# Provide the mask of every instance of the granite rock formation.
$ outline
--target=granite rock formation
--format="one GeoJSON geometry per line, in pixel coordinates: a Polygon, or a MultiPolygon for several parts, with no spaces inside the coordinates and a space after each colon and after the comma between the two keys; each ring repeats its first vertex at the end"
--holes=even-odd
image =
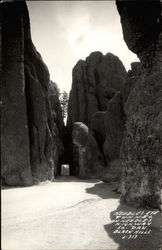
{"type": "Polygon", "coordinates": [[[124,38],[129,49],[136,53],[140,60],[142,65],[142,70],[140,75],[135,78],[133,86],[125,103],[125,112],[127,117],[126,128],[126,133],[122,145],[121,153],[123,168],[123,174],[121,191],[122,193],[122,199],[126,201],[130,204],[137,207],[142,206],[148,206],[156,208],[160,207],[162,200],[161,194],[162,182],[162,115],[162,92],[161,94],[162,86],[162,18],[161,11],[162,9],[161,2],[157,0],[158,1],[145,1],[141,2],[135,1],[117,1],[117,7],[120,15],[124,38]]]}
{"type": "Polygon", "coordinates": [[[62,119],[57,112],[56,102],[58,104],[57,94],[54,88],[52,89],[48,70],[40,55],[36,50],[31,39],[29,17],[26,2],[5,2],[1,3],[2,13],[1,23],[2,35],[2,75],[3,73],[2,89],[1,111],[2,117],[1,128],[2,136],[1,140],[2,162],[2,184],[7,185],[31,185],[38,182],[46,180],[53,180],[57,167],[59,159],[59,148],[62,148],[60,132],[60,125],[58,121],[62,119]],[[55,109],[56,115],[53,114],[55,109]]]}
{"type": "Polygon", "coordinates": [[[103,174],[102,179],[104,181],[116,181],[120,179],[122,171],[121,163],[120,158],[120,149],[122,142],[123,137],[125,130],[125,123],[126,119],[124,109],[123,110],[122,94],[119,92],[115,94],[115,96],[108,102],[107,106],[107,110],[104,117],[104,125],[106,134],[105,141],[103,147],[104,153],[106,160],[107,166],[103,174]]]}
{"type": "MultiPolygon", "coordinates": [[[[122,140],[125,118],[123,109],[122,98],[119,93],[124,93],[125,85],[127,74],[123,65],[119,58],[108,52],[105,56],[100,52],[93,52],[87,57],[85,61],[81,60],[76,64],[73,70],[73,79],[72,88],[70,94],[68,113],[67,129],[69,134],[72,134],[72,127],[75,122],[81,122],[87,126],[92,131],[96,141],[97,141],[98,147],[103,157],[106,169],[104,172],[104,177],[110,167],[111,160],[115,160],[119,157],[120,145],[122,140]],[[111,148],[113,152],[116,150],[115,157],[108,157],[111,152],[111,148]],[[109,109],[113,109],[114,113],[114,117],[109,111],[109,109]],[[114,141],[113,147],[107,143],[114,141]],[[111,139],[115,135],[120,137],[111,139]],[[109,148],[109,152],[107,152],[106,148],[109,148]],[[114,100],[112,104],[110,100],[114,100]],[[112,132],[114,134],[108,134],[112,132]]],[[[71,155],[69,164],[76,168],[76,154],[74,153],[74,157],[71,155]]],[[[68,152],[73,148],[72,141],[70,142],[67,148],[69,148],[68,152]]],[[[74,152],[74,150],[70,151],[74,152]]],[[[106,180],[105,176],[104,180],[106,180]]]]}
{"type": "Polygon", "coordinates": [[[93,52],[87,57],[85,61],[81,60],[77,63],[73,69],[73,77],[72,88],[70,93],[68,115],[68,119],[67,124],[69,128],[73,123],[78,121],[82,122],[88,126],[90,126],[92,116],[95,112],[100,111],[105,111],[107,107],[107,103],[114,95],[117,91],[121,91],[124,87],[125,79],[126,75],[126,71],[122,63],[117,56],[110,53],[104,55],[100,52],[93,52]]]}
{"type": "Polygon", "coordinates": [[[73,151],[75,163],[76,163],[77,171],[78,171],[77,175],[82,178],[97,178],[101,177],[104,166],[104,162],[103,157],[98,148],[98,146],[94,137],[92,133],[88,127],[84,124],[80,122],[75,122],[73,125],[73,130],[72,135],[74,146],[74,151],[73,151]]]}
{"type": "Polygon", "coordinates": [[[128,98],[130,91],[134,86],[137,80],[137,79],[140,75],[142,71],[142,67],[140,62],[135,62],[131,63],[131,70],[128,71],[125,83],[125,86],[122,92],[123,102],[123,106],[125,105],[126,101],[128,98]]]}
{"type": "Polygon", "coordinates": [[[53,122],[51,128],[54,131],[53,136],[53,142],[56,146],[56,155],[55,160],[57,160],[56,163],[56,167],[54,170],[54,176],[56,176],[56,177],[61,174],[61,166],[63,158],[64,150],[63,140],[65,127],[63,120],[62,111],[60,102],[59,97],[59,91],[56,83],[50,81],[48,91],[49,98],[51,107],[50,114],[52,114],[52,117],[49,117],[49,121],[52,121],[53,122]]]}
{"type": "Polygon", "coordinates": [[[103,146],[106,136],[104,122],[105,112],[101,111],[97,111],[99,112],[94,113],[91,118],[91,121],[90,128],[93,132],[95,138],[98,144],[99,148],[99,149],[103,155],[103,146]]]}

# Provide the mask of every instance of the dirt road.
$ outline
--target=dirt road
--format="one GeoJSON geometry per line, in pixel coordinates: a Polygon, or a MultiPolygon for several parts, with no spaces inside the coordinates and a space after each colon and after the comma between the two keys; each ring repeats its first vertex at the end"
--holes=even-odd
{"type": "Polygon", "coordinates": [[[105,184],[97,180],[81,180],[71,177],[60,177],[57,181],[52,183],[48,182],[36,186],[20,188],[12,188],[2,190],[2,250],[15,250],[24,249],[28,250],[69,249],[107,249],[111,250],[116,249],[123,249],[126,247],[129,249],[139,249],[145,246],[147,250],[153,247],[159,249],[161,236],[160,229],[160,223],[161,213],[154,215],[151,234],[140,236],[135,240],[122,240],[120,235],[113,234],[114,228],[113,216],[116,211],[138,211],[129,207],[119,204],[119,195],[112,191],[112,185],[105,184]]]}

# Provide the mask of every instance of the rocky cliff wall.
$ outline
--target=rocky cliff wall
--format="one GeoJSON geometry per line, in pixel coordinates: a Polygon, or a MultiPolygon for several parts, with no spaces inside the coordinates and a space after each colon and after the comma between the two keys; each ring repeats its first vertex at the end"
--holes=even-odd
{"type": "Polygon", "coordinates": [[[162,173],[162,129],[162,91],[162,36],[161,1],[117,1],[117,5],[120,15],[124,38],[130,50],[137,54],[141,62],[142,66],[141,74],[132,81],[134,81],[127,100],[125,104],[125,112],[127,117],[126,128],[126,134],[123,141],[121,158],[122,157],[123,172],[122,187],[122,198],[130,204],[134,206],[143,206],[160,207],[161,203],[162,173]]]}
{"type": "MultiPolygon", "coordinates": [[[[107,173],[111,165],[111,161],[118,160],[120,156],[120,147],[122,142],[123,134],[125,127],[125,116],[123,108],[123,100],[122,93],[125,93],[125,85],[127,74],[125,69],[122,63],[118,57],[108,52],[105,56],[100,52],[93,52],[87,57],[85,61],[81,60],[76,64],[73,70],[73,80],[69,103],[67,129],[72,138],[72,130],[76,129],[75,122],[80,122],[87,126],[89,135],[88,139],[94,136],[95,144],[98,148],[101,155],[98,157],[103,159],[100,168],[96,157],[94,160],[96,163],[89,162],[87,156],[87,161],[83,160],[84,164],[82,164],[81,168],[85,167],[85,173],[87,173],[87,168],[89,168],[89,173],[91,173],[91,177],[95,175],[98,166],[98,176],[103,176],[103,180],[118,179],[121,174],[121,164],[119,164],[115,171],[119,173],[109,179],[111,172],[107,173]],[[106,168],[103,175],[103,165],[106,168]],[[91,167],[95,164],[95,168],[91,167]]],[[[68,151],[72,154],[69,159],[69,164],[74,166],[78,165],[77,157],[81,157],[78,150],[75,150],[77,145],[74,136],[73,138],[67,147],[68,151]]],[[[74,169],[73,173],[76,174],[79,172],[74,169]]],[[[114,174],[114,167],[111,168],[114,174]]],[[[78,129],[78,133],[83,131],[78,129]]],[[[88,145],[86,148],[88,151],[88,145]]]]}
{"type": "Polygon", "coordinates": [[[2,37],[2,77],[1,112],[2,118],[1,127],[2,139],[1,137],[2,167],[2,183],[6,185],[29,185],[46,180],[53,180],[56,173],[62,146],[60,131],[62,129],[58,120],[61,121],[61,126],[63,126],[62,117],[57,112],[54,103],[58,103],[58,99],[56,91],[51,85],[49,72],[40,55],[36,50],[31,39],[29,17],[27,7],[25,2],[3,2],[1,5],[1,11],[2,15],[1,19],[2,37]],[[56,116],[52,115],[55,110],[56,116]]]}

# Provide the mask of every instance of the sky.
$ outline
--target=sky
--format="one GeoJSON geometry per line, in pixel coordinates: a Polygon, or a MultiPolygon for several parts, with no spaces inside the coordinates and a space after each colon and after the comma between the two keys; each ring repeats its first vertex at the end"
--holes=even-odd
{"type": "Polygon", "coordinates": [[[122,30],[120,22],[120,18],[114,1],[27,1],[30,16],[32,40],[37,49],[41,55],[49,70],[51,80],[56,82],[61,92],[64,90],[68,93],[70,91],[72,82],[72,70],[78,60],[82,59],[84,60],[92,51],[100,51],[104,54],[109,52],[112,53],[120,58],[127,70],[130,69],[130,63],[134,61],[139,61],[135,54],[132,53],[127,47],[123,39],[122,30]]]}

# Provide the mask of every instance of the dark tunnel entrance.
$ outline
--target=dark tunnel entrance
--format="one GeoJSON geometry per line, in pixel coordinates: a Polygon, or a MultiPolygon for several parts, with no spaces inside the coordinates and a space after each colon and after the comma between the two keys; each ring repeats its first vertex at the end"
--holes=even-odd
{"type": "Polygon", "coordinates": [[[65,172],[64,171],[69,171],[69,176],[77,176],[77,165],[74,158],[73,157],[73,151],[74,149],[72,139],[72,129],[68,127],[65,127],[64,130],[63,137],[63,141],[64,151],[61,162],[60,171],[59,175],[63,175],[61,174],[65,172]],[[65,168],[62,166],[66,166],[66,169],[68,168],[68,170],[63,170],[65,168]]]}

